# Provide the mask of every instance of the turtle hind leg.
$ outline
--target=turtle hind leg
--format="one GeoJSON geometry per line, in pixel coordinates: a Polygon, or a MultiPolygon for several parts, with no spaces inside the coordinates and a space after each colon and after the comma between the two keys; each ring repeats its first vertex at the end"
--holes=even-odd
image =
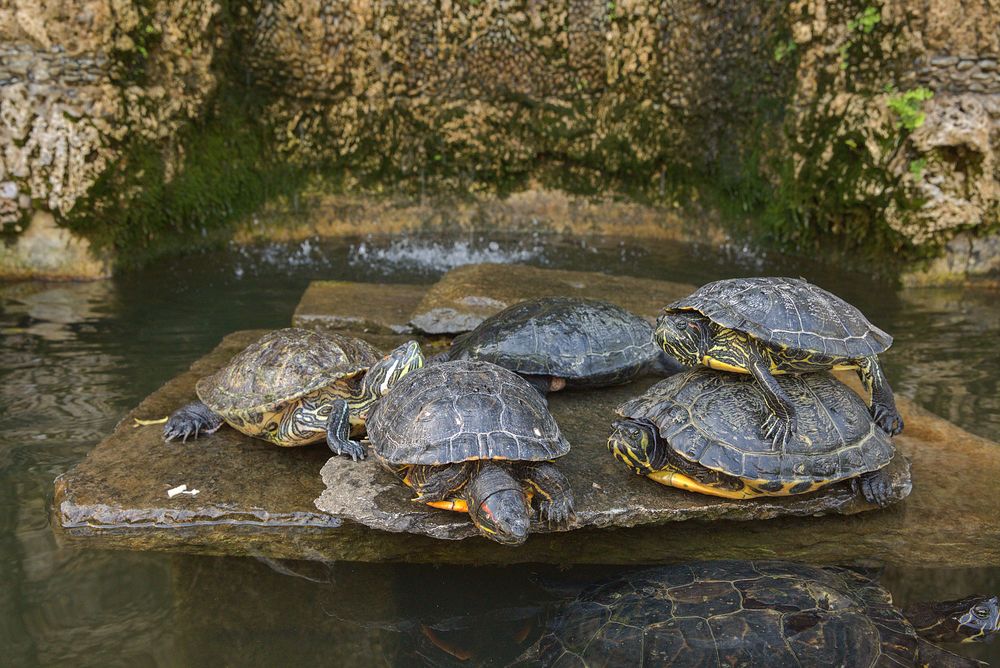
{"type": "Polygon", "coordinates": [[[771,373],[770,368],[764,353],[756,345],[751,352],[747,367],[761,388],[768,413],[763,423],[763,436],[772,441],[774,450],[784,447],[794,435],[796,428],[796,421],[795,410],[791,400],[771,373]]]}
{"type": "Polygon", "coordinates": [[[172,413],[164,426],[163,435],[167,442],[179,438],[184,442],[189,438],[197,438],[201,435],[213,433],[220,428],[224,421],[221,417],[201,401],[196,401],[181,408],[172,413]]]}
{"type": "Polygon", "coordinates": [[[897,409],[893,393],[889,384],[882,371],[877,357],[873,356],[857,360],[857,373],[869,394],[870,400],[870,411],[874,420],[882,430],[891,435],[899,434],[903,429],[903,420],[897,409]]]}
{"type": "Polygon", "coordinates": [[[521,477],[527,495],[538,508],[540,519],[552,526],[563,525],[575,518],[573,494],[568,481],[560,470],[552,462],[538,462],[523,466],[521,473],[521,477]]]}
{"type": "Polygon", "coordinates": [[[881,507],[886,507],[894,501],[896,496],[891,479],[884,469],[863,474],[851,480],[852,488],[858,493],[869,503],[881,507]]]}
{"type": "Polygon", "coordinates": [[[333,402],[327,425],[327,444],[333,453],[337,455],[348,455],[355,461],[366,458],[367,454],[365,447],[359,442],[350,440],[350,406],[344,399],[338,399],[333,402]]]}

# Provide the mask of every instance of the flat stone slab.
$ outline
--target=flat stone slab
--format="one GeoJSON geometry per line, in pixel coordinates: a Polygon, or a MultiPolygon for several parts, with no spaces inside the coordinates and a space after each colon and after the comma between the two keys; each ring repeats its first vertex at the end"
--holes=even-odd
{"type": "Polygon", "coordinates": [[[374,284],[338,281],[313,281],[304,293],[293,315],[293,326],[313,329],[344,330],[378,333],[404,333],[410,331],[409,319],[415,306],[420,303],[430,286],[407,284],[374,284]]]}
{"type": "Polygon", "coordinates": [[[664,305],[690,294],[696,289],[694,285],[649,279],[606,275],[597,273],[547,269],[522,265],[500,264],[477,264],[459,267],[450,271],[430,289],[414,309],[410,322],[418,330],[431,334],[455,334],[471,330],[488,317],[519,301],[543,297],[562,296],[595,298],[611,302],[653,322],[664,305]]]}
{"type": "MultiPolygon", "coordinates": [[[[582,524],[602,526],[593,511],[601,503],[621,509],[620,524],[638,524],[647,513],[659,513],[658,525],[619,530],[586,529],[533,535],[525,545],[512,549],[481,538],[457,542],[408,533],[377,531],[318,510],[313,502],[326,489],[319,473],[330,457],[324,446],[281,449],[224,428],[212,436],[182,444],[163,443],[160,425],[136,428],[132,418],[158,418],[194,398],[194,381],[216,369],[263,332],[247,331],[227,336],[218,348],[142,402],[78,466],[56,479],[53,524],[62,540],[91,547],[156,550],[318,560],[496,564],[520,562],[577,563],[642,563],[692,559],[781,557],[820,563],[876,562],[906,565],[982,566],[1000,563],[1000,496],[995,493],[1000,473],[1000,445],[966,432],[900,398],[900,408],[907,422],[906,432],[894,440],[912,461],[914,487],[910,497],[892,508],[846,516],[780,517],[763,522],[711,519],[749,511],[730,507],[738,504],[668,489],[618,468],[604,449],[609,413],[623,399],[643,391],[653,379],[601,392],[600,409],[591,393],[557,392],[550,404],[578,456],[597,459],[595,470],[569,469],[582,524]],[[664,508],[679,508],[693,521],[662,523],[664,508]],[[167,490],[183,483],[199,495],[167,497],[167,490]]],[[[423,509],[409,501],[409,490],[386,477],[374,479],[385,485],[375,500],[358,492],[350,506],[416,510],[431,525],[471,528],[462,514],[423,509]]],[[[758,516],[806,512],[807,497],[755,502],[758,516]]],[[[861,502],[839,485],[821,492],[839,513],[863,509],[861,502]]],[[[384,349],[404,339],[398,335],[367,337],[384,349]]],[[[360,477],[366,470],[363,466],[352,469],[360,477]]]]}

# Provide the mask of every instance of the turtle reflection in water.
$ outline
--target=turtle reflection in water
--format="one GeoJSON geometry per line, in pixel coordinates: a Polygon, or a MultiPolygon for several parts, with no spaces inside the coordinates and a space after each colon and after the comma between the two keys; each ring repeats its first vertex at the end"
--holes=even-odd
{"type": "Polygon", "coordinates": [[[873,422],[861,398],[829,373],[822,373],[781,376],[777,381],[799,416],[800,429],[795,438],[775,450],[766,435],[766,400],[760,387],[748,376],[722,373],[704,368],[687,371],[654,384],[646,393],[621,405],[607,446],[613,455],[632,471],[669,486],[710,495],[738,499],[806,493],[848,478],[868,502],[882,507],[900,496],[885,469],[895,453],[889,437],[873,422]]]}
{"type": "Polygon", "coordinates": [[[551,461],[566,454],[570,447],[545,405],[543,399],[522,377],[489,362],[455,361],[434,364],[406,376],[375,409],[368,421],[368,434],[378,461],[418,493],[414,500],[439,508],[468,513],[482,534],[502,544],[521,545],[528,536],[532,506],[536,506],[541,520],[559,526],[573,517],[573,497],[567,480],[551,461]]]}
{"type": "Polygon", "coordinates": [[[567,297],[550,297],[519,302],[488,318],[472,331],[456,338],[443,357],[452,360],[479,360],[491,362],[521,375],[543,394],[564,388],[602,387],[627,383],[646,372],[668,375],[683,368],[659,348],[653,340],[653,327],[643,319],[613,304],[599,300],[567,297]]]}
{"type": "Polygon", "coordinates": [[[869,322],[859,310],[838,297],[801,279],[783,278],[747,278],[723,280],[707,284],[691,295],[666,307],[657,324],[656,338],[663,349],[688,366],[702,365],[719,370],[751,374],[759,385],[769,411],[763,427],[765,435],[777,447],[787,443],[796,431],[797,413],[794,403],[776,379],[775,374],[814,372],[828,370],[856,370],[869,393],[871,416],[886,433],[894,435],[902,431],[903,422],[896,407],[892,391],[881,369],[877,356],[891,345],[892,337],[869,322]]]}
{"type": "Polygon", "coordinates": [[[242,433],[282,446],[299,446],[325,440],[334,453],[350,455],[355,460],[366,456],[365,446],[349,437],[363,434],[366,419],[372,408],[402,376],[423,365],[423,356],[417,343],[412,341],[401,345],[386,356],[362,340],[333,333],[324,334],[297,328],[287,328],[268,333],[236,355],[227,365],[214,374],[197,381],[196,392],[200,400],[174,411],[164,428],[165,440],[194,437],[214,432],[225,422],[242,433]]]}
{"type": "Polygon", "coordinates": [[[574,667],[595,666],[929,666],[953,668],[981,665],[931,644],[937,642],[986,640],[1000,629],[997,597],[974,596],[955,601],[915,605],[903,611],[893,605],[890,593],[871,580],[851,570],[775,561],[701,562],[636,571],[584,591],[578,598],[560,607],[550,619],[547,631],[514,665],[574,667]]]}

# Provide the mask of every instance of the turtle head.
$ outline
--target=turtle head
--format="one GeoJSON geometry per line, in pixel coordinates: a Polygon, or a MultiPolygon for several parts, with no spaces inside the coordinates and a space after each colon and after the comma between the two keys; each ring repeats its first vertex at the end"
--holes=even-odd
{"type": "Polygon", "coordinates": [[[659,442],[658,432],[655,426],[645,421],[627,419],[613,422],[613,431],[608,441],[608,448],[614,457],[638,475],[647,475],[662,468],[658,456],[662,447],[659,442]]]}
{"type": "Polygon", "coordinates": [[[673,356],[676,360],[685,365],[691,367],[698,365],[706,354],[708,347],[710,335],[709,330],[709,320],[700,313],[692,311],[668,311],[661,315],[658,320],[654,336],[656,343],[666,352],[673,356]]]}
{"type": "Polygon", "coordinates": [[[424,358],[419,345],[416,341],[410,341],[396,348],[369,369],[362,382],[361,390],[362,396],[374,399],[384,396],[395,383],[406,374],[423,366],[424,358]]]}
{"type": "Polygon", "coordinates": [[[996,596],[975,595],[954,601],[915,604],[905,610],[905,615],[914,626],[921,637],[934,642],[977,642],[991,640],[994,635],[1000,632],[1000,602],[996,596]]]}
{"type": "Polygon", "coordinates": [[[467,504],[472,521],[484,536],[505,545],[520,545],[526,541],[530,527],[528,502],[520,482],[513,477],[504,466],[488,462],[482,466],[469,483],[467,490],[467,504]]]}

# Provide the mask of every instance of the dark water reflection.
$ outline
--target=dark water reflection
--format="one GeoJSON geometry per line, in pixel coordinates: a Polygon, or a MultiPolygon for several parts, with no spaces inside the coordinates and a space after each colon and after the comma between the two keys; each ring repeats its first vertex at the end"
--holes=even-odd
{"type": "MultiPolygon", "coordinates": [[[[555,573],[548,567],[462,569],[386,565],[293,563],[68,549],[57,546],[49,524],[52,480],[84,457],[132,405],[214,346],[224,334],[235,329],[285,326],[307,282],[316,278],[428,283],[449,267],[471,261],[512,261],[702,283],[722,276],[765,274],[803,275],[853,301],[897,339],[884,361],[896,390],[974,432],[993,438],[1000,430],[1000,358],[994,350],[1000,331],[1000,304],[993,293],[964,290],[896,291],[860,276],[778,258],[752,257],[739,250],[657,243],[583,242],[543,238],[485,240],[474,237],[448,243],[441,240],[313,242],[206,253],[170,260],[108,282],[87,284],[0,284],[0,643],[3,665],[292,665],[309,662],[339,665],[410,665],[421,657],[468,666],[440,647],[498,662],[538,631],[536,613],[554,594],[538,584],[555,573]]],[[[975,591],[1000,591],[1000,568],[953,570],[943,563],[939,569],[887,569],[881,580],[903,604],[914,600],[953,597],[975,591]]],[[[555,575],[585,580],[617,573],[617,568],[575,568],[555,575]]],[[[1000,663],[1000,643],[961,651],[1000,663]]]]}

